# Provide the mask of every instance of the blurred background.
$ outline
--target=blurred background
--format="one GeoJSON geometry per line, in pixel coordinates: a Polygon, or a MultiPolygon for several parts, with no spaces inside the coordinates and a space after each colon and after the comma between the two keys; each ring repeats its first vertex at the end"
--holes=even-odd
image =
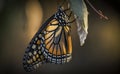
{"type": "MultiPolygon", "coordinates": [[[[41,66],[38,70],[34,72],[30,72],[29,74],[51,74],[58,73],[56,74],[67,73],[74,73],[91,74],[89,73],[96,74],[115,74],[119,73],[120,57],[120,14],[119,7],[120,1],[118,0],[111,0],[113,1],[107,0],[89,0],[96,8],[97,9],[102,11],[109,19],[109,20],[100,19],[100,17],[94,12],[92,8],[87,5],[89,13],[89,27],[88,31],[89,33],[84,45],[84,46],[80,47],[79,39],[77,33],[77,27],[75,23],[72,24],[72,32],[71,32],[73,44],[73,56],[72,61],[66,64],[61,65],[51,64],[46,64],[41,66]]],[[[42,24],[53,14],[56,12],[57,8],[57,0],[0,0],[0,73],[3,74],[9,74],[7,73],[16,74],[24,74],[28,73],[24,71],[22,63],[22,59],[26,48],[28,44],[33,36],[37,31],[42,24]]]]}

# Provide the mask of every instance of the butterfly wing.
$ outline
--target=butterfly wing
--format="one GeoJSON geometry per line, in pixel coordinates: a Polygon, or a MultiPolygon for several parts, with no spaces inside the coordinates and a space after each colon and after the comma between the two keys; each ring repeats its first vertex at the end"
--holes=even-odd
{"type": "Polygon", "coordinates": [[[62,17],[64,16],[66,16],[62,14],[64,13],[59,11],[58,12],[49,18],[42,26],[33,38],[28,47],[27,46],[27,51],[26,49],[25,54],[23,58],[23,65],[25,70],[27,71],[31,71],[35,70],[42,64],[48,62],[52,63],[61,64],[68,62],[71,60],[72,49],[72,45],[70,31],[70,27],[66,22],[66,18],[62,17]]]}

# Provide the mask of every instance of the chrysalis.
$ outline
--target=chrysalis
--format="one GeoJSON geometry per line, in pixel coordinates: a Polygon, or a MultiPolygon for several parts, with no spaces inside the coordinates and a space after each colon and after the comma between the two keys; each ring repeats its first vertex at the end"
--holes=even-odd
{"type": "Polygon", "coordinates": [[[72,10],[76,19],[77,27],[79,29],[77,29],[80,41],[80,42],[81,47],[84,43],[88,33],[87,28],[88,30],[88,13],[86,5],[84,1],[85,0],[70,0],[70,7],[72,10]]]}
{"type": "Polygon", "coordinates": [[[84,1],[86,1],[95,12],[100,15],[100,17],[107,19],[109,19],[107,17],[103,15],[101,11],[96,10],[91,3],[87,0],[69,0],[71,10],[72,10],[76,19],[78,33],[80,41],[80,45],[82,46],[85,42],[86,36],[87,38],[88,30],[87,32],[88,28],[88,12],[87,7],[84,1]]]}

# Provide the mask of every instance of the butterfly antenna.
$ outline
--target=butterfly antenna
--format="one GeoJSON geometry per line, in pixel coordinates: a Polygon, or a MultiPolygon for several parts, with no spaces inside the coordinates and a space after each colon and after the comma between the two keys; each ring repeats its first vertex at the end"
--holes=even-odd
{"type": "Polygon", "coordinates": [[[103,15],[102,11],[96,9],[89,1],[90,0],[85,0],[90,6],[100,17],[100,18],[104,18],[104,19],[108,20],[108,17],[104,15],[103,15]]]}

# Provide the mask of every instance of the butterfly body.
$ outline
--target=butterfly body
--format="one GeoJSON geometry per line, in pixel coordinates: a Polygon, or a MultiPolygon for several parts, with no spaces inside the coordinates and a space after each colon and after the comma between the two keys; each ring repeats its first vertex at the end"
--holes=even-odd
{"type": "Polygon", "coordinates": [[[23,65],[25,70],[28,71],[32,71],[37,69],[41,64],[45,63],[49,63],[62,64],[70,61],[72,57],[71,54],[72,56],[72,44],[70,32],[71,30],[69,22],[68,24],[69,20],[64,10],[60,7],[59,7],[58,11],[49,18],[41,27],[35,35],[31,41],[25,52],[25,54],[23,58],[23,65]]]}

